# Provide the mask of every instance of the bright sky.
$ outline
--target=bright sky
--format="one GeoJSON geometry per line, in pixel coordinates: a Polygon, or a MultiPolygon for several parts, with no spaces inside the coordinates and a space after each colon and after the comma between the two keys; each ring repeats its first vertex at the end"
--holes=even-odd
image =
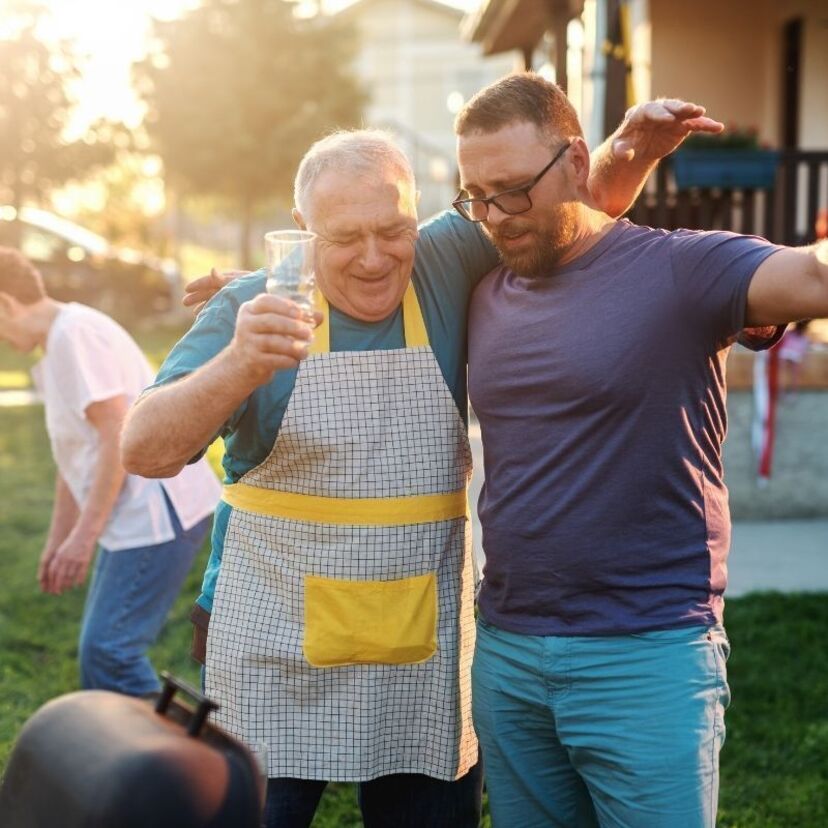
{"type": "Polygon", "coordinates": [[[121,3],[110,0],[43,0],[51,13],[50,33],[73,39],[82,53],[87,56],[82,84],[78,91],[79,109],[77,119],[81,124],[103,115],[133,124],[140,119],[140,113],[130,87],[131,63],[142,55],[151,17],[173,17],[192,4],[194,0],[127,0],[121,3]]]}
{"type": "MultiPolygon", "coordinates": [[[[175,18],[186,8],[198,5],[197,0],[66,0],[41,0],[51,11],[51,30],[56,34],[72,38],[88,57],[82,85],[78,92],[80,107],[77,117],[77,125],[82,125],[102,115],[134,125],[140,118],[140,111],[130,88],[131,63],[141,57],[151,17],[175,18]]],[[[468,10],[479,5],[480,0],[443,0],[447,4],[468,10]]],[[[322,7],[332,11],[350,4],[355,0],[322,0],[322,7]]],[[[0,11],[4,3],[0,0],[0,11]]]]}

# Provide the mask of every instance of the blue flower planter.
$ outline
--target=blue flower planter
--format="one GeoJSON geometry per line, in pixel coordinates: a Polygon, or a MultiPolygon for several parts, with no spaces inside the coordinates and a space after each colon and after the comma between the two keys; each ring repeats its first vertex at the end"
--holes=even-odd
{"type": "Polygon", "coordinates": [[[779,153],[773,150],[691,149],[681,149],[673,155],[673,168],[678,188],[684,190],[692,187],[709,188],[714,187],[725,188],[768,189],[774,186],[779,159],[779,153]]]}

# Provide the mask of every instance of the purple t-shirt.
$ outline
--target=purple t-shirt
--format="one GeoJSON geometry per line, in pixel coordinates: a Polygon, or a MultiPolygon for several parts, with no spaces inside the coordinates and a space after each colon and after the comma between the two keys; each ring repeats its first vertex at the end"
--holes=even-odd
{"type": "Polygon", "coordinates": [[[584,255],[544,277],[528,280],[501,266],[485,278],[472,297],[469,326],[469,395],[482,429],[486,480],[479,503],[486,563],[479,607],[487,621],[506,630],[535,635],[605,635],[711,624],[721,620],[730,530],[727,490],[722,479],[721,445],[726,433],[725,362],[730,345],[744,324],[747,290],[758,264],[778,249],[765,240],[728,233],[655,230],[621,221],[584,255]]]}

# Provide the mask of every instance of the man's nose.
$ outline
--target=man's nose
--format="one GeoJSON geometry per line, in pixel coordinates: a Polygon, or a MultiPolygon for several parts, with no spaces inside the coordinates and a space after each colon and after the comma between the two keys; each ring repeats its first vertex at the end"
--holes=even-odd
{"type": "Polygon", "coordinates": [[[378,239],[372,235],[367,238],[364,243],[360,258],[362,266],[367,272],[376,272],[383,268],[385,261],[385,257],[380,247],[378,239]]]}
{"type": "Polygon", "coordinates": [[[488,211],[485,221],[487,225],[496,227],[501,225],[505,221],[511,218],[509,214],[502,211],[495,203],[492,202],[488,204],[488,211]]]}

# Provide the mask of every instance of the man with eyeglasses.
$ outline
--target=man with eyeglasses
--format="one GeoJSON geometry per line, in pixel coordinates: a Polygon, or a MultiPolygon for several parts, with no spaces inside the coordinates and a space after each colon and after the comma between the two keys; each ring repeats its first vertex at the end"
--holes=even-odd
{"type": "MultiPolygon", "coordinates": [[[[409,163],[387,135],[366,131],[330,135],[309,149],[296,175],[294,218],[316,234],[316,275],[324,321],[313,334],[292,303],[264,293],[264,272],[239,278],[208,303],[162,366],[156,384],[136,403],[123,432],[124,465],[146,476],[167,476],[199,454],[220,433],[225,441],[226,490],[213,527],[213,552],[198,604],[210,620],[206,651],[206,689],[221,705],[217,721],[249,744],[268,764],[267,826],[308,826],[328,780],[356,782],[366,826],[472,828],[480,820],[481,772],[471,719],[470,664],[474,644],[473,581],[466,489],[471,463],[466,431],[466,315],[471,288],[498,262],[495,250],[475,226],[451,211],[417,228],[416,191],[409,163]]],[[[607,166],[596,176],[606,209],[616,211],[632,197],[653,162],[695,128],[716,129],[698,107],[673,102],[638,107],[603,151],[607,166]]]]}
{"type": "Polygon", "coordinates": [[[733,233],[655,230],[616,220],[595,208],[586,187],[591,164],[576,114],[560,89],[534,75],[516,75],[495,83],[471,99],[455,120],[462,191],[454,205],[464,218],[479,225],[499,250],[503,264],[482,280],[471,300],[469,318],[469,397],[481,424],[486,480],[479,504],[486,564],[479,600],[478,632],[472,675],[474,720],[485,758],[493,826],[623,826],[638,828],[714,826],[716,817],[720,751],[729,696],[725,663],[730,647],[721,622],[730,526],[720,450],[726,429],[725,362],[731,344],[743,326],[779,326],[794,320],[828,315],[828,243],[795,250],[733,233]]]}

